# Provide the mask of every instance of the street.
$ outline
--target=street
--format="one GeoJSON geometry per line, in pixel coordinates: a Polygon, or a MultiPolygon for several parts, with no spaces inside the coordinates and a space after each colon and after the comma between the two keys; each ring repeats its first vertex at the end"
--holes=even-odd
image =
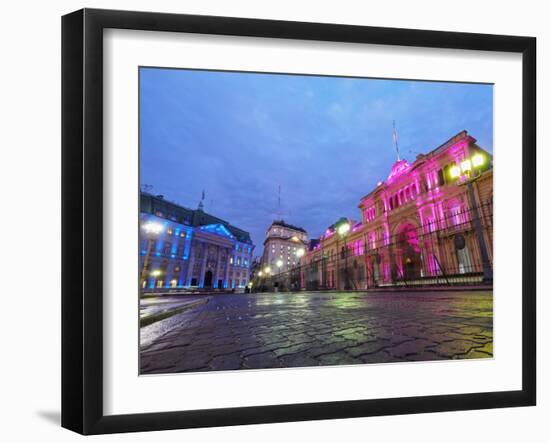
{"type": "Polygon", "coordinates": [[[412,292],[350,292],[346,293],[320,292],[246,294],[223,294],[210,297],[206,302],[158,323],[170,322],[167,332],[143,343],[140,352],[141,374],[294,367],[477,358],[491,358],[493,354],[493,302],[492,291],[452,291],[412,292]]]}

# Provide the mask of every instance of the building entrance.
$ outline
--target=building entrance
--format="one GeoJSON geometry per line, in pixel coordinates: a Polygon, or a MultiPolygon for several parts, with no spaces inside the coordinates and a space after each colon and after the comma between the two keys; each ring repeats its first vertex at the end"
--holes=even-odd
{"type": "Polygon", "coordinates": [[[213,275],[212,271],[209,270],[205,272],[204,285],[205,288],[209,288],[212,287],[212,283],[213,275]]]}

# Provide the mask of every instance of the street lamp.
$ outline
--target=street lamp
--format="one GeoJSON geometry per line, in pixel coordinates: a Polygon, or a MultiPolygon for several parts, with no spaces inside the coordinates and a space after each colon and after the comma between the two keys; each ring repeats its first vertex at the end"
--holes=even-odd
{"type": "Polygon", "coordinates": [[[151,234],[159,234],[163,231],[164,227],[162,224],[154,221],[153,221],[148,222],[143,224],[143,229],[146,233],[151,234]]]}
{"type": "Polygon", "coordinates": [[[472,165],[477,168],[478,168],[484,165],[485,163],[485,156],[480,153],[476,153],[472,158],[472,165]]]}
{"type": "MultiPolygon", "coordinates": [[[[158,269],[156,269],[150,272],[150,276],[156,279],[157,279],[162,275],[162,271],[158,269]]],[[[157,283],[158,285],[158,282],[157,283]]]]}
{"type": "Polygon", "coordinates": [[[462,178],[462,184],[467,185],[468,195],[468,199],[469,205],[472,211],[474,228],[479,247],[483,269],[483,282],[491,282],[493,278],[493,272],[489,262],[488,252],[487,247],[475,198],[473,186],[473,182],[477,180],[480,176],[480,170],[486,163],[487,159],[485,155],[478,152],[470,158],[466,158],[460,163],[460,168],[456,165],[450,168],[449,173],[452,178],[457,179],[462,178]]]}
{"type": "Polygon", "coordinates": [[[345,237],[347,233],[348,233],[350,229],[350,224],[347,222],[343,222],[345,223],[340,224],[337,229],[338,234],[342,237],[345,237]]]}
{"type": "MultiPolygon", "coordinates": [[[[350,223],[344,219],[336,225],[336,228],[339,238],[344,241],[344,248],[345,270],[345,275],[344,290],[348,290],[351,289],[349,283],[348,275],[347,258],[348,254],[347,253],[347,246],[345,242],[347,235],[351,228],[350,223]]],[[[340,254],[338,238],[337,239],[337,259],[340,254]]],[[[339,272],[337,274],[339,277],[339,272]]]]}
{"type": "Polygon", "coordinates": [[[305,252],[304,248],[299,248],[296,253],[296,256],[299,258],[303,257],[305,253],[305,252]]]}
{"type": "Polygon", "coordinates": [[[276,265],[279,269],[279,271],[282,266],[283,266],[283,262],[280,258],[278,261],[277,259],[276,265]]]}
{"type": "Polygon", "coordinates": [[[457,178],[460,176],[461,172],[460,167],[459,167],[455,165],[450,168],[449,173],[451,178],[457,178]]]}
{"type": "Polygon", "coordinates": [[[150,255],[152,247],[152,239],[162,233],[164,229],[164,224],[154,221],[149,221],[142,224],[142,229],[147,236],[147,248],[143,264],[140,281],[141,281],[141,286],[144,287],[146,282],[147,269],[149,265],[150,255]]]}

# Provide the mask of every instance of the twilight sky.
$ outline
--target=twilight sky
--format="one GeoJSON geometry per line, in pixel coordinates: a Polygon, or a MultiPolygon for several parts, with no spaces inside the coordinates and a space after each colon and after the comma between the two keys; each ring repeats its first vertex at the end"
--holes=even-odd
{"type": "Polygon", "coordinates": [[[396,121],[401,157],[413,162],[417,154],[431,151],[464,128],[490,153],[493,149],[493,89],[491,85],[389,80],[217,72],[149,68],[140,68],[140,152],[141,184],[153,185],[151,192],[195,210],[205,189],[205,210],[250,233],[256,246],[255,255],[262,255],[265,232],[272,220],[278,218],[277,191],[281,185],[281,212],[285,221],[303,227],[313,239],[342,216],[360,220],[359,199],[373,189],[379,180],[385,180],[396,158],[392,135],[392,120],[396,121]]]}

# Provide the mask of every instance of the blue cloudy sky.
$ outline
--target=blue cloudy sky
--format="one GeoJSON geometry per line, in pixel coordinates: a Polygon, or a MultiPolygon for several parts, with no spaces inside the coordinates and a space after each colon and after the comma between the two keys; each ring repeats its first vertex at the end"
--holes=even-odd
{"type": "Polygon", "coordinates": [[[465,128],[488,152],[493,150],[493,88],[489,85],[412,81],[221,72],[147,68],[140,68],[140,152],[141,184],[153,185],[152,192],[187,207],[197,208],[203,188],[206,193],[205,210],[251,233],[259,256],[266,229],[278,213],[278,187],[281,186],[281,212],[287,222],[304,227],[311,237],[317,237],[341,216],[359,219],[358,200],[386,178],[396,157],[392,136],[392,121],[396,121],[401,156],[412,162],[418,153],[430,151],[465,128]]]}

